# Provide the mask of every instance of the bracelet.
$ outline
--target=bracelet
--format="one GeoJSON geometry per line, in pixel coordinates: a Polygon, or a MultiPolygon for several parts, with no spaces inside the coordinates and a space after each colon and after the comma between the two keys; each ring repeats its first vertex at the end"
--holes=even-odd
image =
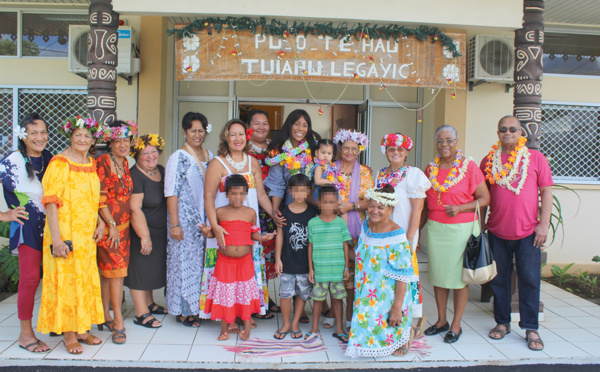
{"type": "Polygon", "coordinates": [[[117,225],[115,221],[114,220],[110,220],[106,222],[114,227],[118,226],[117,225]]]}
{"type": "Polygon", "coordinates": [[[349,272],[349,268],[347,267],[343,270],[348,270],[349,272]]]}
{"type": "Polygon", "coordinates": [[[178,223],[179,224],[174,225],[170,225],[169,228],[172,228],[170,229],[182,226],[178,223]]]}

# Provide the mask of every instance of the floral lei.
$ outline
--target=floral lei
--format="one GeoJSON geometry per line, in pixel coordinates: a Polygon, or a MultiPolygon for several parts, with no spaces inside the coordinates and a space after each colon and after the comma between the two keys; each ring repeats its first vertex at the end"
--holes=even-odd
{"type": "Polygon", "coordinates": [[[366,199],[375,201],[386,206],[392,206],[392,207],[396,206],[399,200],[398,195],[395,193],[378,192],[373,187],[366,192],[365,197],[366,199]]]}
{"type": "Polygon", "coordinates": [[[107,141],[120,139],[124,139],[129,137],[133,137],[137,136],[138,132],[138,126],[134,121],[128,120],[127,122],[119,127],[114,127],[104,126],[103,131],[102,141],[107,141]]]}
{"type": "Polygon", "coordinates": [[[484,171],[486,180],[491,184],[497,184],[508,189],[518,196],[527,178],[527,171],[529,163],[530,153],[525,145],[526,141],[526,137],[521,137],[516,147],[510,154],[506,164],[502,164],[501,157],[501,144],[500,140],[496,145],[492,145],[492,149],[487,156],[486,166],[484,171]],[[522,161],[522,168],[520,173],[521,177],[516,189],[512,185],[519,173],[518,168],[522,161]]]}
{"type": "Polygon", "coordinates": [[[315,164],[321,166],[326,177],[325,177],[328,181],[332,182],[335,187],[338,191],[344,190],[345,186],[343,182],[344,180],[343,175],[342,177],[341,172],[334,163],[325,160],[321,160],[318,158],[314,158],[315,164]]]}
{"type": "Polygon", "coordinates": [[[470,157],[465,159],[461,168],[460,162],[463,157],[461,148],[456,153],[453,165],[448,175],[442,184],[437,181],[437,177],[439,172],[439,166],[441,162],[441,158],[438,154],[429,165],[430,169],[430,174],[429,179],[434,190],[439,193],[438,198],[438,202],[442,192],[448,192],[451,187],[452,187],[462,180],[467,170],[469,164],[472,159],[470,157]]]}
{"type": "Polygon", "coordinates": [[[59,129],[59,131],[69,138],[74,130],[83,128],[88,129],[89,132],[93,134],[95,138],[101,138],[104,134],[103,129],[98,122],[93,119],[89,118],[82,118],[81,116],[77,116],[68,119],[59,129]]]}
{"type": "Polygon", "coordinates": [[[304,139],[298,147],[294,148],[290,140],[284,142],[281,153],[275,149],[270,152],[268,157],[265,161],[268,166],[273,166],[278,164],[287,168],[292,176],[293,175],[299,173],[303,167],[304,169],[304,174],[311,179],[311,169],[313,164],[313,160],[308,142],[304,139]]]}

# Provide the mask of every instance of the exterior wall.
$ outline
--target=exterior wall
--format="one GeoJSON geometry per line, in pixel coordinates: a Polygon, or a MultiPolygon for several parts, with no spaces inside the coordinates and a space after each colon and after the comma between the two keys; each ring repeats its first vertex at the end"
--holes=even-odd
{"type": "Polygon", "coordinates": [[[249,2],[242,0],[193,2],[186,0],[113,0],[114,10],[123,14],[148,14],[187,17],[191,15],[204,14],[216,16],[239,15],[251,17],[282,17],[289,18],[292,14],[294,19],[303,18],[316,18],[315,13],[320,18],[330,20],[374,20],[380,22],[395,22],[440,25],[451,27],[470,25],[471,26],[512,30],[521,27],[523,0],[464,0],[445,2],[434,0],[424,0],[420,1],[400,0],[390,1],[378,0],[370,2],[368,6],[359,2],[348,2],[309,0],[298,2],[284,2],[272,0],[249,2]]]}

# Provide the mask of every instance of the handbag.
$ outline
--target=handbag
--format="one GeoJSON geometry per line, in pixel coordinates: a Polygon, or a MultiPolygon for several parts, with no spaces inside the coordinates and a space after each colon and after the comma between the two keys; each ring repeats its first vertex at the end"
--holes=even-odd
{"type": "Polygon", "coordinates": [[[482,232],[477,236],[473,235],[476,222],[480,223],[480,216],[479,205],[477,201],[475,214],[478,218],[474,220],[473,225],[472,233],[466,245],[463,260],[462,281],[468,284],[484,284],[492,280],[497,274],[496,263],[493,257],[490,246],[487,233],[482,232]]]}

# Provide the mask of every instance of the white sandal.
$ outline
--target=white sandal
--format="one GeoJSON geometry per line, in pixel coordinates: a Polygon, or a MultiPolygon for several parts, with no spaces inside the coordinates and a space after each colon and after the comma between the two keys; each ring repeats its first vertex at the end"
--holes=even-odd
{"type": "Polygon", "coordinates": [[[335,323],[335,318],[326,318],[323,322],[323,327],[327,329],[330,329],[334,327],[335,323]]]}

